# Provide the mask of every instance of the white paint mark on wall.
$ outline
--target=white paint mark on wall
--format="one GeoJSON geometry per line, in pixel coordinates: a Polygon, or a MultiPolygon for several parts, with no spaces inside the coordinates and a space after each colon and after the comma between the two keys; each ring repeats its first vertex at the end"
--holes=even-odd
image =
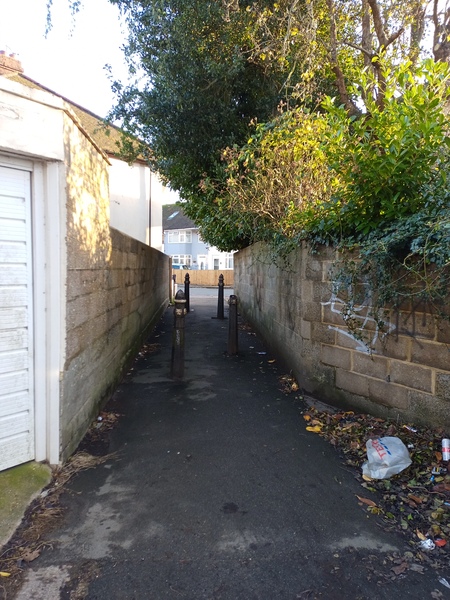
{"type": "MultiPolygon", "coordinates": [[[[374,324],[375,326],[372,337],[369,343],[372,350],[378,340],[379,339],[395,331],[396,327],[393,323],[386,323],[387,332],[381,332],[379,325],[375,319],[369,315],[369,310],[371,306],[370,297],[367,297],[363,303],[353,308],[353,312],[349,313],[349,318],[353,320],[359,320],[361,324],[359,328],[362,331],[369,332],[365,327],[369,324],[374,324]],[[364,312],[366,314],[360,314],[364,312]]],[[[355,341],[355,349],[362,352],[369,353],[368,347],[349,330],[344,330],[338,326],[329,325],[328,328],[336,331],[340,334],[352,339],[355,341]]],[[[345,301],[338,297],[333,291],[328,302],[321,302],[321,306],[330,306],[331,311],[336,314],[342,314],[338,305],[344,305],[345,301]]]]}

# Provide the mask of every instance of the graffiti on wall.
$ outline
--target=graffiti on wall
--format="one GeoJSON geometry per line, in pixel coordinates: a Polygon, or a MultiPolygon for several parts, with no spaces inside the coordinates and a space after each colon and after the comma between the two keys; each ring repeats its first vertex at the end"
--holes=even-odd
{"type": "MultiPolygon", "coordinates": [[[[370,298],[366,298],[364,302],[353,308],[353,312],[349,313],[349,318],[356,322],[360,322],[359,330],[370,336],[366,343],[357,337],[348,329],[343,329],[338,326],[328,325],[328,329],[337,331],[341,335],[351,338],[355,343],[355,350],[368,353],[370,348],[373,350],[377,341],[396,330],[396,325],[392,323],[385,323],[386,330],[381,330],[377,321],[369,315],[370,302],[370,298]],[[367,324],[371,326],[369,330],[367,324]]],[[[325,302],[321,302],[321,306],[330,306],[330,310],[335,314],[341,314],[341,307],[346,303],[334,292],[332,292],[329,300],[325,302]]],[[[342,317],[343,325],[345,319],[342,317]]]]}

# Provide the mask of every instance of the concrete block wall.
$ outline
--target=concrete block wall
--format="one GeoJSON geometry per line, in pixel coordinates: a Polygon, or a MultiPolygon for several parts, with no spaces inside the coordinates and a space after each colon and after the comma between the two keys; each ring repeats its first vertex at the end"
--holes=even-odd
{"type": "Polygon", "coordinates": [[[365,327],[374,348],[373,354],[368,353],[366,346],[349,332],[341,316],[342,302],[333,294],[330,270],[334,250],[326,248],[313,256],[305,246],[292,254],[286,264],[274,264],[266,248],[260,243],[235,255],[235,290],[241,312],[294,373],[301,387],[308,393],[336,405],[378,415],[449,428],[450,434],[450,326],[446,323],[437,323],[433,317],[420,311],[391,313],[388,319],[389,335],[383,336],[369,316],[366,306],[354,315],[365,327]]]}
{"type": "Polygon", "coordinates": [[[110,227],[109,214],[108,168],[104,158],[88,140],[75,130],[66,138],[66,154],[71,158],[66,167],[66,204],[64,217],[66,234],[64,245],[66,256],[65,265],[66,299],[62,319],[65,330],[64,361],[61,374],[60,411],[60,435],[61,461],[65,460],[76,448],[93,419],[113,391],[148,334],[169,304],[169,257],[158,251],[110,227]]]}
{"type": "Polygon", "coordinates": [[[78,247],[73,254],[67,274],[67,308],[66,359],[63,377],[61,443],[63,460],[73,452],[104,401],[110,396],[145,339],[168,305],[169,273],[168,257],[116,230],[110,229],[110,250],[105,260],[94,260],[85,265],[86,256],[78,247]]]}

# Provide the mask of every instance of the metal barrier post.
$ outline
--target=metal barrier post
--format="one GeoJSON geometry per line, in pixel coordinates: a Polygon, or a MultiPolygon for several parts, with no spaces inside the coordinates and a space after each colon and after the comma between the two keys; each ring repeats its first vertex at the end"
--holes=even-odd
{"type": "Polygon", "coordinates": [[[224,277],[222,273],[219,277],[218,288],[218,300],[217,315],[217,319],[224,319],[224,277]]]}
{"type": "Polygon", "coordinates": [[[175,297],[176,291],[176,274],[173,274],[172,277],[172,299],[176,298],[175,297]]]}
{"type": "Polygon", "coordinates": [[[228,341],[228,346],[227,350],[229,355],[233,355],[238,354],[238,304],[236,295],[230,295],[229,300],[229,318],[228,341]]]}
{"type": "Polygon", "coordinates": [[[186,273],[184,283],[184,290],[186,302],[185,306],[186,308],[186,312],[187,314],[190,310],[190,277],[188,273],[186,273]]]}
{"type": "Polygon", "coordinates": [[[185,316],[186,312],[185,307],[186,302],[184,293],[182,290],[178,290],[175,296],[173,339],[172,349],[171,370],[171,377],[174,379],[182,379],[184,374],[184,362],[185,330],[185,316]]]}

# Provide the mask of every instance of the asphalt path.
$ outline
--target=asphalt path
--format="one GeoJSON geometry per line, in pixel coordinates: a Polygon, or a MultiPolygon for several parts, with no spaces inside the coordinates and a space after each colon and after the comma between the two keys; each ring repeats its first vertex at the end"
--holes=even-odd
{"type": "Polygon", "coordinates": [[[216,319],[217,294],[191,289],[191,311],[185,318],[185,376],[181,382],[170,379],[173,307],[168,310],[105,410],[121,415],[117,426],[108,434],[106,451],[115,455],[102,465],[78,474],[61,498],[66,513],[59,527],[46,535],[53,544],[26,567],[23,586],[15,598],[19,600],[87,599],[92,600],[192,600],[401,599],[450,598],[450,590],[443,587],[432,568],[387,578],[396,559],[409,549],[400,533],[384,531],[377,516],[369,514],[355,497],[363,492],[360,482],[325,439],[305,430],[304,401],[294,394],[284,395],[278,378],[286,372],[252,331],[240,323],[238,356],[226,355],[229,319],[216,319]]]}

